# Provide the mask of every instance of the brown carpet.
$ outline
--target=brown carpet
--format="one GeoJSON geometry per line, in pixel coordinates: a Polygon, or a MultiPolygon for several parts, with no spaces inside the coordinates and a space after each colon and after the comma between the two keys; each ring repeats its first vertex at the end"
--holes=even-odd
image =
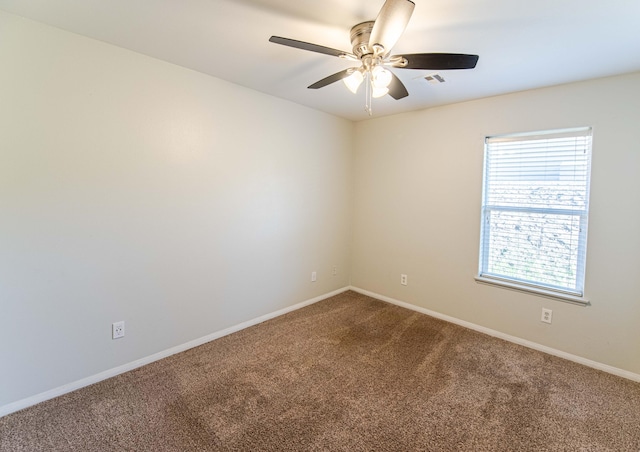
{"type": "Polygon", "coordinates": [[[640,384],[516,345],[349,291],[327,300],[94,385],[0,419],[0,451],[257,451],[261,450],[402,451],[640,451],[640,384]]]}

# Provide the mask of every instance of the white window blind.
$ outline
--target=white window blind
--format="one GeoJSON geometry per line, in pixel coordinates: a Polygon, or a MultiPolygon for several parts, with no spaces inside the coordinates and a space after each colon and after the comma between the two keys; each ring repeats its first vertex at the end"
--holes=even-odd
{"type": "Polygon", "coordinates": [[[585,267],[592,135],[590,127],[569,130],[491,137],[485,139],[485,155],[479,276],[583,297],[585,267]]]}

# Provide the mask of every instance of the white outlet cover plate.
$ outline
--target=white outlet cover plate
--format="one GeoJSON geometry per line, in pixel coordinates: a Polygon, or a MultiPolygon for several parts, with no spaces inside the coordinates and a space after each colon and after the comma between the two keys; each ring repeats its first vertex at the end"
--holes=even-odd
{"type": "Polygon", "coordinates": [[[112,324],[112,339],[115,339],[120,338],[125,336],[125,322],[123,321],[119,321],[121,322],[116,322],[112,324]]]}

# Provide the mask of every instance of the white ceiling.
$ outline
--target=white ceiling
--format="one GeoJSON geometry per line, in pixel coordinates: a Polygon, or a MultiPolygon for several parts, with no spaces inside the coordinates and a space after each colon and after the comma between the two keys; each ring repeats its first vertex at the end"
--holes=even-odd
{"type": "MultiPolygon", "coordinates": [[[[318,90],[308,90],[306,86],[354,64],[345,60],[270,43],[269,36],[276,35],[314,43],[351,52],[349,29],[358,22],[375,19],[384,0],[0,0],[0,9],[157,58],[269,94],[352,120],[366,119],[363,89],[355,96],[340,82],[318,90]]],[[[473,70],[439,71],[447,82],[432,86],[422,78],[434,71],[394,70],[409,90],[409,97],[396,101],[388,96],[374,100],[373,112],[376,117],[499,94],[636,71],[640,71],[640,0],[415,0],[416,6],[408,27],[392,53],[449,52],[479,54],[478,66],[473,70]]]]}

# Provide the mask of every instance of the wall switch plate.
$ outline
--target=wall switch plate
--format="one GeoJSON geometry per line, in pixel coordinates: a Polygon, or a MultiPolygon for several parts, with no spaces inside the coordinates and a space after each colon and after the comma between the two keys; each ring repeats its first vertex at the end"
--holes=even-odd
{"type": "Polygon", "coordinates": [[[125,323],[124,321],[120,321],[112,324],[112,339],[116,339],[121,338],[125,336],[125,323]]]}
{"type": "Polygon", "coordinates": [[[552,311],[551,309],[543,308],[542,309],[541,321],[547,323],[551,324],[552,322],[552,311]]]}
{"type": "Polygon", "coordinates": [[[408,276],[405,274],[401,274],[401,276],[400,281],[401,285],[408,285],[408,276]]]}
{"type": "Polygon", "coordinates": [[[315,271],[311,273],[311,281],[314,282],[317,280],[317,274],[315,271]]]}

